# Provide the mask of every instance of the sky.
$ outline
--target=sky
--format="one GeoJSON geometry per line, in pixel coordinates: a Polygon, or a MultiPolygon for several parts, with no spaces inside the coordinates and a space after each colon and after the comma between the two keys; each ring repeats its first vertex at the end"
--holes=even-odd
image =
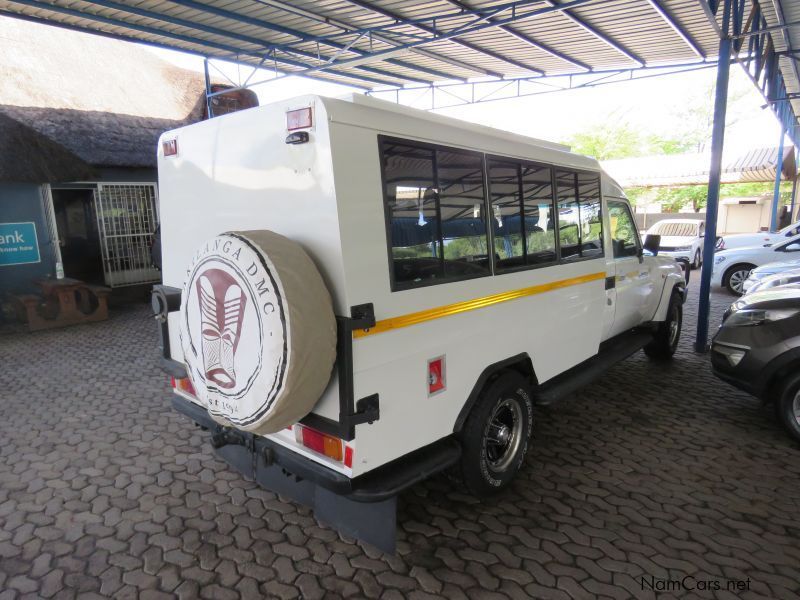
{"type": "MultiPolygon", "coordinates": [[[[441,109],[436,112],[461,119],[550,141],[563,142],[575,134],[603,125],[628,127],[650,134],[672,137],[682,129],[686,104],[698,102],[713,89],[716,73],[714,68],[595,87],[441,109]]],[[[727,128],[725,141],[726,151],[746,151],[754,147],[777,146],[780,129],[777,120],[769,109],[763,108],[764,100],[741,69],[734,65],[731,70],[727,128]]],[[[287,77],[253,87],[262,104],[310,93],[337,97],[358,90],[305,78],[287,77]]],[[[196,56],[169,50],[147,48],[152,52],[181,67],[198,71],[203,71],[203,60],[196,56]]],[[[212,60],[211,78],[222,79],[222,70],[235,82],[243,81],[252,70],[212,60]]],[[[269,78],[269,71],[254,76],[253,81],[269,78]]]]}

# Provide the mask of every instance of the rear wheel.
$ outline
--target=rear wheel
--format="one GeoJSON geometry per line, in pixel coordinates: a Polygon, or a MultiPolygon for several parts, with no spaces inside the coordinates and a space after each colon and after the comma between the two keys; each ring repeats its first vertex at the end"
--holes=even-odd
{"type": "Polygon", "coordinates": [[[781,385],[777,399],[776,397],[775,407],[777,416],[787,430],[796,440],[800,441],[800,375],[789,376],[785,382],[781,385]]]}
{"type": "Polygon", "coordinates": [[[644,352],[648,357],[659,360],[666,360],[671,359],[677,348],[680,337],[682,322],[682,302],[679,293],[673,293],[671,297],[666,319],[658,325],[653,341],[648,344],[644,347],[644,352]]]}
{"type": "Polygon", "coordinates": [[[533,424],[533,410],[529,385],[519,373],[509,371],[503,374],[485,388],[466,421],[460,435],[462,446],[461,471],[462,479],[468,490],[477,497],[485,497],[498,492],[508,486],[520,468],[527,450],[533,424]]]}
{"type": "Polygon", "coordinates": [[[723,278],[723,285],[733,294],[737,296],[743,295],[744,291],[743,286],[751,271],[755,267],[754,265],[745,263],[732,266],[726,272],[723,278]]]}

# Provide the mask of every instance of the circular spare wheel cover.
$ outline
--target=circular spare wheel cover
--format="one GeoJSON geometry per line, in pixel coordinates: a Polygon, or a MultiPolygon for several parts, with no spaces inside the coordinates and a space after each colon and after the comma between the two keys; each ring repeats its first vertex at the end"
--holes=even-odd
{"type": "Polygon", "coordinates": [[[187,371],[200,401],[217,422],[261,435],[276,432],[296,422],[311,411],[329,382],[336,351],[336,326],[330,295],[315,265],[299,244],[271,231],[226,232],[210,240],[199,249],[189,266],[182,296],[180,337],[187,371]]]}

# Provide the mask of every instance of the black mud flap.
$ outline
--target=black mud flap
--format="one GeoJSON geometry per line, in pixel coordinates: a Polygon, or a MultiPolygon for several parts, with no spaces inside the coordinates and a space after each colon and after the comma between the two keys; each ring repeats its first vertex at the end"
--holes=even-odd
{"type": "Polygon", "coordinates": [[[446,438],[381,467],[361,477],[352,479],[305,457],[267,438],[225,427],[213,421],[205,409],[175,394],[172,400],[173,407],[201,426],[208,429],[211,444],[218,456],[244,476],[265,488],[313,510],[315,517],[322,523],[346,535],[371,544],[383,552],[394,554],[396,547],[396,516],[397,496],[401,491],[455,463],[460,458],[460,445],[452,438],[446,438]]]}

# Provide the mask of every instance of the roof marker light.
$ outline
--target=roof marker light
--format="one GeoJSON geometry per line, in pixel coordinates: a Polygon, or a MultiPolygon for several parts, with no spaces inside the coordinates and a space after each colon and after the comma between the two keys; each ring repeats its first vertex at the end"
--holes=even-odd
{"type": "Polygon", "coordinates": [[[294,131],[300,129],[304,129],[312,127],[313,122],[312,113],[312,107],[305,107],[305,108],[288,111],[286,112],[287,120],[287,131],[294,131]]]}

